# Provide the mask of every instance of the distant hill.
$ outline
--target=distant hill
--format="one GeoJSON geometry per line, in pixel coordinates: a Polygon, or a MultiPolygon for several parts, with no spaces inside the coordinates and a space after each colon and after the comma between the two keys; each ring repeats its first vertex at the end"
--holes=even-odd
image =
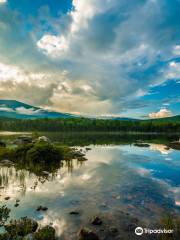
{"type": "MultiPolygon", "coordinates": [[[[0,100],[0,118],[13,119],[11,118],[20,119],[36,119],[41,118],[39,119],[46,118],[52,119],[59,118],[77,118],[82,117],[84,116],[73,115],[73,114],[51,111],[41,108],[30,105],[27,104],[19,101],[13,100],[0,100]]],[[[180,121],[180,114],[176,116],[171,117],[156,119],[150,119],[142,120],[130,118],[122,117],[109,117],[111,116],[105,117],[86,117],[84,118],[94,119],[109,120],[130,121],[154,121],[163,122],[163,121],[167,122],[171,122],[176,121],[174,122],[180,121]]]]}
{"type": "Polygon", "coordinates": [[[66,113],[62,113],[58,112],[50,111],[37,107],[32,106],[15,100],[0,100],[0,117],[3,118],[9,118],[24,119],[28,119],[47,118],[74,118],[78,117],[78,116],[66,113]]]}
{"type": "Polygon", "coordinates": [[[152,119],[148,119],[145,121],[151,121],[166,122],[180,122],[180,115],[176,115],[176,116],[162,118],[152,119]]]}

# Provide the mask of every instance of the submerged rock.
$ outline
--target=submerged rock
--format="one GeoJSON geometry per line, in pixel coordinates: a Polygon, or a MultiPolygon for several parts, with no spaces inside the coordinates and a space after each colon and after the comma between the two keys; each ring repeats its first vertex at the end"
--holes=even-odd
{"type": "Polygon", "coordinates": [[[8,197],[3,198],[7,201],[11,198],[9,197],[8,197]]]}
{"type": "Polygon", "coordinates": [[[114,234],[118,233],[118,229],[115,227],[110,227],[109,231],[111,231],[109,232],[114,234]]]}
{"type": "Polygon", "coordinates": [[[90,151],[91,149],[92,148],[86,147],[86,151],[90,151]]]}
{"type": "Polygon", "coordinates": [[[55,240],[55,229],[53,227],[49,226],[46,226],[42,228],[37,231],[34,235],[34,240],[55,240]]]}
{"type": "Polygon", "coordinates": [[[150,145],[146,143],[135,143],[134,146],[141,147],[150,147],[150,145]]]}
{"type": "Polygon", "coordinates": [[[85,228],[83,228],[79,231],[78,236],[78,240],[100,240],[100,239],[97,234],[90,230],[85,228]]]}
{"type": "Polygon", "coordinates": [[[72,211],[68,214],[73,215],[79,215],[80,213],[81,212],[74,210],[76,211],[72,211]]]}
{"type": "Polygon", "coordinates": [[[102,225],[103,221],[102,223],[102,220],[98,217],[97,216],[93,218],[91,222],[91,224],[96,225],[102,225]]]}
{"type": "Polygon", "coordinates": [[[42,206],[38,206],[36,210],[39,211],[47,211],[49,209],[46,207],[42,206]]]}

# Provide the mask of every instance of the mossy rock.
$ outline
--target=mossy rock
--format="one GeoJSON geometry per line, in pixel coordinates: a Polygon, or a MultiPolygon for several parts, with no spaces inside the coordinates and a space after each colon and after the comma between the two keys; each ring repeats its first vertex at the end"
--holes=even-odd
{"type": "Polygon", "coordinates": [[[55,229],[53,227],[49,226],[46,226],[42,228],[37,231],[34,235],[34,240],[55,240],[55,229]]]}
{"type": "Polygon", "coordinates": [[[100,239],[97,234],[90,230],[86,228],[83,228],[79,231],[78,236],[78,240],[100,240],[100,239]]]}
{"type": "Polygon", "coordinates": [[[33,145],[33,147],[28,150],[26,156],[26,160],[29,162],[44,162],[59,161],[61,160],[63,156],[61,152],[60,152],[58,148],[51,144],[45,143],[37,143],[33,145]]]}
{"type": "Polygon", "coordinates": [[[9,224],[7,225],[5,225],[5,229],[8,233],[9,234],[12,236],[25,236],[36,231],[38,227],[38,223],[35,221],[31,219],[29,219],[26,217],[24,218],[19,219],[21,220],[11,220],[9,224]]]}

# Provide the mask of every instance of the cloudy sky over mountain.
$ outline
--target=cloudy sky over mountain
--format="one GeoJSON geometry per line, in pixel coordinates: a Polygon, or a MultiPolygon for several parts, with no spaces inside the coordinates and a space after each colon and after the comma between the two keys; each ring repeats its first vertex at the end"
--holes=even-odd
{"type": "Polygon", "coordinates": [[[13,99],[25,102],[33,105],[45,107],[60,111],[94,115],[113,115],[133,117],[150,117],[169,116],[180,113],[180,16],[179,12],[180,6],[179,0],[84,0],[0,0],[0,99],[13,99]]]}

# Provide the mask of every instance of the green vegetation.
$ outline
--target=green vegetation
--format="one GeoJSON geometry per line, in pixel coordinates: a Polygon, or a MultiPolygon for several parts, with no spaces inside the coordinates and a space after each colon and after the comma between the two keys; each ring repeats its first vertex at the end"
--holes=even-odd
{"type": "Polygon", "coordinates": [[[83,161],[87,159],[85,159],[83,154],[77,150],[71,148],[66,146],[62,146],[57,144],[52,144],[45,142],[34,142],[36,143],[32,143],[18,146],[18,147],[12,149],[10,148],[0,148],[0,161],[4,159],[7,159],[11,161],[15,164],[17,169],[25,169],[36,174],[36,175],[41,176],[48,175],[43,172],[53,173],[57,172],[56,171],[60,166],[62,160],[70,161],[71,160],[76,159],[80,161],[83,161]]]}
{"type": "Polygon", "coordinates": [[[35,221],[26,217],[25,217],[18,220],[11,220],[9,224],[7,225],[5,225],[5,229],[11,237],[12,236],[21,236],[23,237],[27,235],[36,231],[38,227],[38,223],[35,221]]]}
{"type": "Polygon", "coordinates": [[[34,234],[34,239],[37,240],[46,240],[44,239],[51,240],[55,240],[55,231],[53,227],[49,226],[46,226],[42,228],[38,230],[39,231],[34,234]]]}
{"type": "Polygon", "coordinates": [[[8,219],[9,217],[10,209],[8,209],[4,204],[0,209],[0,227],[3,226],[4,226],[4,225],[8,219]]]}
{"type": "Polygon", "coordinates": [[[6,206],[2,206],[1,208],[0,206],[0,218],[4,220],[3,221],[1,226],[5,226],[4,227],[5,232],[0,234],[0,240],[24,240],[28,239],[37,240],[55,240],[55,230],[54,228],[50,226],[46,226],[40,229],[38,229],[38,224],[35,220],[25,217],[21,218],[18,220],[12,220],[7,224],[6,225],[7,220],[9,217],[10,210],[6,206]]]}
{"type": "Polygon", "coordinates": [[[0,119],[0,131],[36,131],[45,132],[49,131],[54,132],[59,131],[84,132],[88,131],[103,132],[123,132],[121,131],[128,132],[162,132],[175,133],[180,132],[180,117],[174,117],[176,118],[171,118],[152,120],[141,120],[143,121],[137,120],[130,121],[114,120],[90,119],[85,118],[67,119],[40,119],[30,120],[8,119],[0,119]]]}
{"type": "Polygon", "coordinates": [[[161,225],[166,229],[174,230],[173,233],[174,234],[164,234],[161,236],[161,240],[172,240],[179,239],[180,235],[180,218],[177,216],[172,216],[171,214],[168,214],[164,215],[161,219],[161,225]]]}

